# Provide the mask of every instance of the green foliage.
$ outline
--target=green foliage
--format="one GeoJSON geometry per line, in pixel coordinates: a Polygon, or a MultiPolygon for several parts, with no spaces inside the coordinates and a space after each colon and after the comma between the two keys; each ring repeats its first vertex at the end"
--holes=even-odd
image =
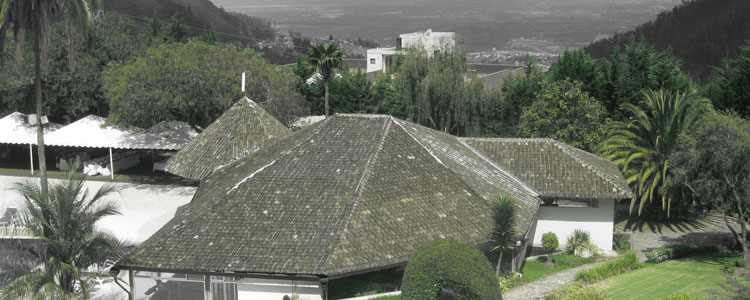
{"type": "Polygon", "coordinates": [[[165,38],[166,41],[172,43],[180,43],[185,42],[188,36],[188,31],[183,23],[182,19],[177,16],[178,15],[173,15],[169,24],[165,38]]]}
{"type": "MultiPolygon", "coordinates": [[[[603,65],[603,85],[600,89],[601,93],[599,99],[609,112],[613,112],[612,118],[616,120],[623,120],[634,115],[627,109],[617,111],[625,105],[639,105],[643,90],[663,90],[670,93],[685,92],[691,89],[692,83],[689,77],[680,70],[680,62],[671,55],[657,51],[653,46],[648,44],[643,41],[637,42],[633,39],[625,46],[624,50],[617,49],[603,65]]],[[[644,110],[647,106],[640,105],[644,110]]]]}
{"type": "Polygon", "coordinates": [[[393,268],[340,278],[330,280],[328,294],[331,299],[340,299],[395,291],[400,289],[404,273],[404,268],[393,268]]]}
{"type": "Polygon", "coordinates": [[[745,118],[750,116],[750,83],[750,43],[741,47],[738,57],[724,59],[721,68],[714,68],[713,81],[707,91],[707,95],[712,101],[715,107],[722,110],[733,110],[741,116],[745,118]]]}
{"type": "Polygon", "coordinates": [[[518,136],[518,126],[524,108],[530,105],[536,97],[537,92],[541,89],[541,83],[545,77],[540,68],[533,59],[527,57],[524,69],[525,75],[513,78],[513,77],[506,78],[503,83],[500,96],[500,101],[492,101],[499,104],[495,110],[498,110],[492,116],[490,122],[494,121],[490,131],[485,133],[485,135],[512,137],[518,136]]]}
{"type": "Polygon", "coordinates": [[[478,250],[468,245],[448,240],[435,240],[420,247],[410,258],[404,274],[402,292],[403,299],[412,300],[430,300],[437,299],[442,289],[450,290],[461,299],[478,299],[497,300],[502,299],[497,279],[492,272],[492,266],[484,255],[478,250]]]}
{"type": "Polygon", "coordinates": [[[503,294],[521,284],[523,279],[521,274],[513,272],[508,272],[498,278],[499,284],[500,289],[503,294]]]}
{"type": "Polygon", "coordinates": [[[344,60],[345,54],[341,47],[341,45],[336,43],[320,43],[309,48],[308,55],[308,67],[318,72],[322,78],[325,87],[324,94],[324,110],[325,116],[329,116],[329,85],[334,71],[342,68],[344,60]]]}
{"type": "Polygon", "coordinates": [[[558,288],[548,293],[544,299],[549,300],[603,300],[608,299],[604,293],[594,288],[594,287],[585,285],[579,282],[574,282],[558,288]]]}
{"type": "Polygon", "coordinates": [[[577,256],[583,256],[586,251],[595,256],[598,254],[598,249],[591,241],[589,232],[579,229],[574,229],[573,233],[567,238],[566,243],[567,251],[577,256]]]}
{"type": "Polygon", "coordinates": [[[615,233],[613,237],[613,243],[614,247],[618,254],[621,254],[626,252],[630,250],[632,246],[630,242],[630,236],[629,234],[619,233],[615,233]]]}
{"type": "Polygon", "coordinates": [[[190,41],[186,43],[163,44],[147,50],[145,55],[107,69],[103,76],[106,94],[110,101],[110,113],[108,121],[112,123],[146,128],[165,120],[180,120],[205,128],[220,115],[242,95],[238,81],[242,72],[247,72],[246,90],[245,95],[264,106],[271,114],[285,124],[306,112],[301,96],[295,92],[292,82],[292,74],[269,64],[252,50],[243,50],[228,44],[209,45],[196,41],[190,41]]]}
{"type": "Polygon", "coordinates": [[[681,245],[672,246],[656,249],[652,251],[645,254],[648,262],[659,263],[668,260],[683,258],[693,256],[713,253],[718,252],[718,248],[714,246],[709,246],[693,247],[681,245]]]}
{"type": "Polygon", "coordinates": [[[634,190],[636,197],[631,203],[630,210],[632,214],[635,203],[639,202],[638,215],[642,213],[644,205],[661,196],[662,209],[668,218],[672,199],[664,190],[672,176],[670,159],[670,155],[676,152],[682,135],[692,130],[703,114],[710,106],[708,100],[699,97],[694,93],[685,93],[679,92],[674,94],[661,90],[644,92],[642,105],[624,104],[624,110],[634,116],[630,122],[610,122],[610,134],[599,147],[599,153],[614,162],[624,174],[627,181],[634,190]]]}
{"type": "Polygon", "coordinates": [[[666,297],[660,298],[660,300],[692,300],[694,299],[687,294],[683,294],[675,295],[673,293],[673,295],[666,297]]]}
{"type": "Polygon", "coordinates": [[[552,254],[552,259],[555,263],[554,267],[551,267],[547,264],[544,263],[549,260],[547,257],[541,257],[537,260],[528,260],[524,263],[522,271],[523,277],[523,282],[531,282],[548,275],[585,264],[595,262],[595,257],[584,258],[566,253],[552,254]]]}
{"type": "Polygon", "coordinates": [[[534,138],[552,138],[578,148],[590,151],[603,140],[606,134],[604,127],[606,112],[602,105],[582,90],[583,86],[579,81],[572,82],[566,79],[553,82],[544,81],[540,83],[541,87],[531,104],[523,109],[523,113],[520,118],[519,128],[523,136],[534,138]]]}
{"type": "Polygon", "coordinates": [[[542,236],[542,240],[543,248],[549,252],[551,253],[552,252],[556,250],[559,245],[559,242],[557,237],[555,233],[551,232],[547,232],[549,233],[544,233],[542,236]]]}
{"type": "Polygon", "coordinates": [[[429,57],[424,49],[413,49],[408,49],[406,54],[395,75],[395,82],[396,90],[402,95],[408,119],[425,126],[438,130],[462,136],[472,135],[478,132],[480,118],[477,110],[482,96],[483,84],[477,80],[466,80],[465,77],[468,66],[465,53],[451,50],[441,52],[429,57]]]}
{"type": "Polygon", "coordinates": [[[631,252],[618,258],[608,261],[602,265],[586,270],[581,271],[576,274],[576,280],[578,280],[587,283],[591,283],[632,270],[639,268],[638,262],[635,253],[631,252]]]}
{"type": "Polygon", "coordinates": [[[593,97],[599,97],[603,79],[598,62],[582,50],[566,50],[560,57],[556,63],[549,69],[549,80],[552,81],[568,80],[572,82],[575,81],[582,83],[581,90],[587,93],[593,97]]]}
{"type": "Polygon", "coordinates": [[[679,191],[688,199],[699,203],[703,208],[720,212],[724,216],[734,216],[740,230],[733,232],[738,243],[743,246],[745,254],[745,267],[750,269],[750,250],[746,225],[750,218],[750,122],[735,115],[715,112],[708,115],[696,131],[686,137],[674,159],[677,171],[677,175],[673,185],[674,189],[679,191]]]}
{"type": "Polygon", "coordinates": [[[23,221],[25,227],[44,244],[44,252],[30,252],[33,256],[39,259],[40,267],[32,270],[20,270],[18,277],[0,292],[0,299],[7,300],[36,296],[40,299],[52,299],[50,295],[62,295],[65,299],[78,293],[73,287],[81,288],[80,293],[84,298],[88,298],[88,286],[82,273],[93,264],[103,264],[106,260],[119,261],[133,246],[119,241],[110,234],[96,231],[96,225],[102,218],[118,214],[115,203],[106,201],[104,197],[115,190],[112,185],[105,185],[92,195],[84,188],[83,175],[76,173],[77,168],[73,168],[68,174],[68,179],[50,186],[49,193],[44,194],[36,183],[29,182],[17,184],[15,188],[25,201],[25,207],[28,212],[23,221]]]}
{"type": "Polygon", "coordinates": [[[506,193],[502,193],[495,201],[493,207],[493,212],[494,226],[490,238],[493,249],[499,251],[499,255],[496,267],[496,276],[500,277],[500,272],[502,260],[502,253],[505,248],[512,244],[517,236],[517,233],[515,229],[516,217],[516,201],[506,193]]]}

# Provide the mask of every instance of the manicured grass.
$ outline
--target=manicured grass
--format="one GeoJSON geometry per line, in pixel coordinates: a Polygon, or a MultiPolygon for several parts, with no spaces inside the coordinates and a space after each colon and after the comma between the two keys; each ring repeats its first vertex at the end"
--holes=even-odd
{"type": "Polygon", "coordinates": [[[559,254],[553,255],[553,260],[556,265],[552,268],[548,268],[543,265],[543,261],[547,260],[543,257],[538,260],[531,260],[526,262],[522,270],[523,276],[521,282],[522,284],[533,281],[551,274],[585,264],[594,262],[595,258],[581,258],[572,254],[563,253],[559,254]]]}
{"type": "Polygon", "coordinates": [[[718,284],[726,281],[721,270],[725,262],[733,263],[737,259],[742,263],[742,254],[712,254],[714,255],[692,257],[688,259],[668,261],[657,264],[647,263],[640,269],[606,279],[592,285],[605,293],[613,300],[638,299],[657,299],[672,295],[687,294],[694,299],[705,299],[711,296],[706,290],[718,288],[718,284]]]}

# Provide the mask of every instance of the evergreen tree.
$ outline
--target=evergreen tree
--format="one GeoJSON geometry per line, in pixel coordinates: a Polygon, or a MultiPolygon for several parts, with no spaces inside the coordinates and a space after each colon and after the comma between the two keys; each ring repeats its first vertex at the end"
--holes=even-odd
{"type": "Polygon", "coordinates": [[[746,118],[750,116],[750,44],[741,47],[739,56],[732,58],[725,58],[721,68],[714,68],[714,79],[708,89],[706,94],[710,98],[717,109],[728,110],[733,110],[741,116],[746,118]]]}

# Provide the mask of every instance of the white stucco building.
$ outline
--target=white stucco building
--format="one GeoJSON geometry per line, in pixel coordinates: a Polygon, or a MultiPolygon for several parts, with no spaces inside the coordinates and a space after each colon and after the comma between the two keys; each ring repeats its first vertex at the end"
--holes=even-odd
{"type": "Polygon", "coordinates": [[[455,48],[456,45],[454,32],[434,32],[428,28],[428,30],[419,32],[400,34],[398,38],[396,47],[368,49],[367,54],[367,73],[381,71],[386,73],[390,72],[392,67],[395,62],[395,57],[404,53],[404,48],[415,47],[422,47],[430,57],[438,51],[455,48]]]}

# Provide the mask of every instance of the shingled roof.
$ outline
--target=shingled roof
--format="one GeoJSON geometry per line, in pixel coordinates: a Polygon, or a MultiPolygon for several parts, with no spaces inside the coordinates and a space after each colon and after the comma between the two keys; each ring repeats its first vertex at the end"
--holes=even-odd
{"type": "Polygon", "coordinates": [[[256,103],[246,97],[238,101],[211,124],[185,147],[168,160],[165,166],[166,171],[182,177],[193,179],[203,179],[218,167],[225,165],[256,150],[272,139],[290,135],[291,131],[256,103]]]}
{"type": "Polygon", "coordinates": [[[147,268],[217,272],[277,273],[305,275],[333,276],[402,263],[423,243],[440,238],[452,239],[479,246],[487,243],[492,227],[491,202],[502,193],[507,192],[517,200],[519,211],[518,229],[523,235],[528,231],[541,200],[535,191],[456,137],[388,116],[378,115],[345,115],[339,114],[278,140],[243,158],[218,169],[203,181],[192,201],[185,210],[137,248],[123,266],[147,268]]]}
{"type": "Polygon", "coordinates": [[[463,140],[529,184],[545,198],[618,199],[632,198],[633,194],[621,172],[613,162],[579,149],[551,139],[509,139],[487,138],[464,138],[463,140]]]}

